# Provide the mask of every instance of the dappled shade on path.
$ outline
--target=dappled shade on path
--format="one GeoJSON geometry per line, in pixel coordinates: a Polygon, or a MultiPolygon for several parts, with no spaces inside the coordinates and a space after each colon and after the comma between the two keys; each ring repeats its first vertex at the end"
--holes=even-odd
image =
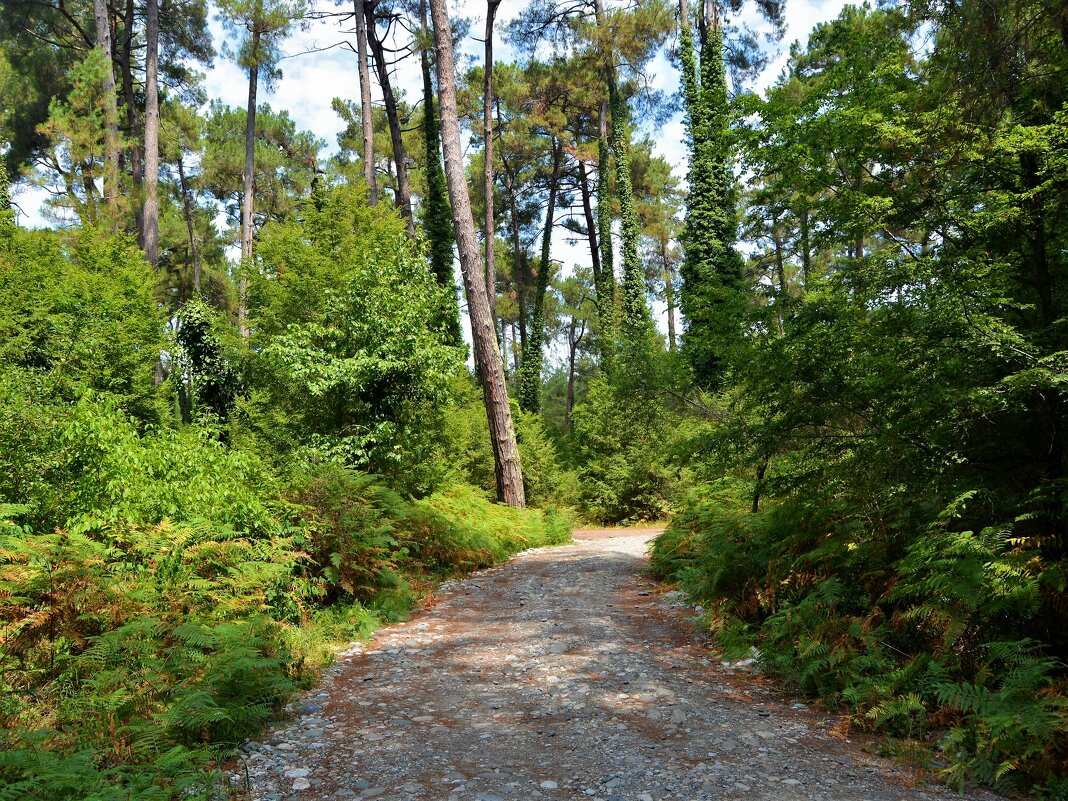
{"type": "Polygon", "coordinates": [[[576,531],[577,544],[524,553],[506,565],[445,586],[434,606],[406,623],[383,629],[365,648],[355,648],[328,671],[322,686],[294,704],[295,720],[245,750],[249,799],[382,799],[507,801],[511,799],[601,798],[605,801],[726,798],[906,801],[951,797],[945,790],[912,787],[907,774],[827,734],[830,721],[808,710],[782,703],[767,683],[722,667],[691,625],[692,610],[674,593],[663,593],[641,577],[646,543],[656,530],[576,531]]]}

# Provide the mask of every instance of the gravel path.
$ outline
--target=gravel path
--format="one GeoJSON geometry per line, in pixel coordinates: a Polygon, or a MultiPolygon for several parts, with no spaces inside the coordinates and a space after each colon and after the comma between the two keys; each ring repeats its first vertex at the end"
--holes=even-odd
{"type": "Polygon", "coordinates": [[[664,593],[641,577],[646,544],[657,531],[631,530],[575,532],[578,544],[522,553],[508,564],[444,586],[435,605],[407,622],[380,630],[372,642],[347,652],[326,674],[321,686],[294,703],[291,723],[244,747],[245,764],[233,777],[255,801],[381,799],[385,801],[519,801],[527,799],[600,799],[604,801],[660,801],[664,799],[827,799],[835,801],[909,801],[960,798],[943,790],[913,786],[908,774],[828,733],[835,720],[797,704],[784,703],[768,682],[712,660],[690,622],[693,612],[677,593],[664,593]]]}

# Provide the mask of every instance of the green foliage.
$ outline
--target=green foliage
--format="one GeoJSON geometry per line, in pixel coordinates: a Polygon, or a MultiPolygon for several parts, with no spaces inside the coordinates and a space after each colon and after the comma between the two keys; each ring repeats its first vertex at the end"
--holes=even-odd
{"type": "Polygon", "coordinates": [[[261,349],[252,365],[264,395],[248,407],[254,425],[282,451],[298,444],[309,457],[362,468],[391,476],[400,486],[425,493],[439,477],[427,457],[443,437],[441,409],[450,402],[451,378],[462,368],[463,350],[448,343],[449,333],[441,328],[442,315],[453,296],[430,275],[395,214],[367,206],[362,194],[354,187],[341,186],[321,193],[316,203],[301,219],[272,225],[264,231],[257,253],[263,272],[252,288],[250,321],[261,349]],[[272,416],[264,421],[256,409],[267,404],[272,416]]]}
{"type": "Polygon", "coordinates": [[[679,365],[673,355],[664,353],[651,334],[634,341],[614,357],[612,374],[593,379],[583,403],[576,405],[573,415],[574,430],[571,459],[580,469],[580,509],[593,520],[611,522],[664,519],[672,509],[672,499],[688,482],[676,455],[702,424],[681,410],[673,393],[673,374],[679,365]]]}
{"type": "Polygon", "coordinates": [[[717,22],[707,30],[698,67],[690,27],[686,23],[681,41],[690,151],[685,227],[682,239],[685,255],[681,270],[683,280],[681,307],[686,323],[684,347],[698,381],[706,385],[718,383],[739,336],[742,305],[742,261],[734,247],[736,232],[732,162],[731,111],[728,97],[721,28],[717,22]]]}
{"type": "Polygon", "coordinates": [[[520,549],[566,541],[569,521],[554,514],[497,507],[472,489],[456,488],[417,502],[406,501],[375,478],[326,465],[290,477],[288,490],[259,459],[193,432],[161,431],[142,436],[107,403],[84,401],[61,425],[55,444],[82,442],[63,469],[19,495],[20,504],[1,506],[0,539],[0,712],[5,724],[0,776],[7,787],[49,798],[81,798],[69,770],[100,787],[101,797],[162,798],[175,791],[207,792],[209,778],[202,767],[266,723],[309,671],[329,658],[328,639],[367,635],[377,624],[403,616],[435,578],[491,565],[520,549]],[[44,518],[46,504],[70,518],[44,518]]]}
{"type": "Polygon", "coordinates": [[[1035,640],[1007,639],[1040,625],[1040,579],[1034,551],[1016,549],[996,530],[975,534],[951,529],[959,506],[902,552],[835,517],[834,511],[792,500],[753,515],[748,502],[751,485],[728,483],[689,495],[667,531],[653,544],[653,572],[678,583],[711,609],[706,622],[727,648],[757,644],[764,668],[799,689],[849,711],[857,722],[912,739],[928,738],[948,723],[951,729],[942,737],[948,778],[959,785],[974,779],[1004,790],[1039,780],[1061,769],[1068,714],[1060,664],[1035,640]]]}
{"type": "Polygon", "coordinates": [[[525,494],[528,505],[545,509],[557,509],[570,508],[577,505],[579,493],[579,478],[576,470],[566,468],[555,441],[550,435],[542,417],[530,413],[520,412],[515,416],[518,443],[523,471],[525,494]]]}
{"type": "Polygon", "coordinates": [[[55,233],[15,231],[10,249],[0,250],[0,363],[46,374],[69,398],[86,389],[108,392],[144,421],[159,419],[151,372],[162,345],[162,320],[152,297],[150,270],[131,240],[104,235],[100,230],[85,228],[62,240],[55,233]]]}

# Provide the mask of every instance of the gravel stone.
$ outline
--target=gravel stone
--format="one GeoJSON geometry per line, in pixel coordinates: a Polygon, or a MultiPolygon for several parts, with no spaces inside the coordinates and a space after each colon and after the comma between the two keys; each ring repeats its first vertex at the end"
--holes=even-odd
{"type": "Polygon", "coordinates": [[[347,646],[316,688],[287,706],[290,717],[257,741],[245,744],[229,766],[230,780],[251,801],[518,801],[565,798],[607,801],[801,801],[849,801],[998,801],[995,795],[974,792],[960,797],[939,786],[918,784],[913,775],[831,734],[836,719],[794,699],[786,700],[759,672],[759,653],[739,662],[721,663],[694,625],[694,607],[681,592],[663,590],[642,577],[647,543],[658,532],[648,529],[576,532],[577,544],[524,552],[506,564],[442,586],[432,607],[415,613],[410,621],[379,629],[372,642],[347,646]]]}

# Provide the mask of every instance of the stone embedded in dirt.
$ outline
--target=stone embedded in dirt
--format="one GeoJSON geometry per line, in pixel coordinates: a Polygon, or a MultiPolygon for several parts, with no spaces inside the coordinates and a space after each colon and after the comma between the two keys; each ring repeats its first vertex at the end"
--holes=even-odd
{"type": "Polygon", "coordinates": [[[309,780],[305,778],[298,778],[293,782],[292,786],[292,790],[297,792],[305,790],[310,789],[311,784],[309,780]]]}
{"type": "Polygon", "coordinates": [[[547,781],[542,781],[539,785],[542,789],[551,790],[558,789],[558,783],[550,780],[545,780],[547,781]]]}

